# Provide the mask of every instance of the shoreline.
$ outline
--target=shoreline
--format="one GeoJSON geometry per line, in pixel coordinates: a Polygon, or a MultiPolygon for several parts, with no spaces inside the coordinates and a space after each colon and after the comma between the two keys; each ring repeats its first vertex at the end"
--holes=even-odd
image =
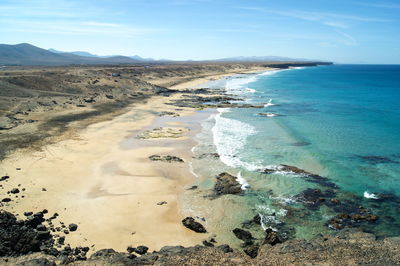
{"type": "MultiPolygon", "coordinates": [[[[184,217],[179,199],[188,184],[194,180],[188,164],[191,154],[191,149],[195,144],[192,136],[145,140],[135,138],[142,132],[160,126],[175,128],[187,128],[185,120],[192,122],[191,131],[196,131],[192,120],[200,113],[188,108],[176,108],[165,103],[181,98],[179,94],[168,97],[154,96],[144,104],[135,104],[130,111],[110,120],[93,124],[82,130],[72,139],[67,138],[58,142],[44,146],[44,150],[35,152],[16,151],[5,159],[1,165],[1,170],[12,178],[3,186],[6,191],[18,187],[23,190],[10,204],[6,204],[2,209],[18,214],[20,218],[24,217],[23,213],[27,211],[37,212],[46,209],[51,213],[58,213],[61,221],[66,224],[73,223],[78,225],[78,232],[70,232],[66,237],[65,243],[74,246],[91,246],[90,253],[103,248],[112,247],[119,251],[124,251],[130,245],[146,245],[153,251],[164,246],[173,245],[193,246],[199,244],[209,236],[194,233],[182,226],[181,221],[184,217]],[[147,158],[153,154],[178,156],[185,160],[185,167],[176,163],[152,162],[147,158]],[[177,112],[180,116],[169,119],[158,117],[152,110],[160,112],[177,112]],[[156,205],[164,201],[168,203],[164,205],[156,205]]],[[[202,84],[206,81],[217,77],[213,76],[198,79],[169,88],[177,90],[202,84]]],[[[218,77],[224,77],[232,74],[222,74],[218,77]]]]}
{"type": "MultiPolygon", "coordinates": [[[[189,263],[197,265],[205,262],[220,264],[226,263],[239,265],[255,263],[264,264],[274,262],[336,262],[344,253],[335,249],[346,250],[345,255],[347,259],[366,262],[378,258],[388,249],[394,250],[387,258],[388,262],[400,261],[396,253],[400,246],[396,238],[377,239],[369,234],[344,230],[338,234],[339,238],[329,235],[317,237],[307,242],[303,240],[288,240],[282,244],[271,242],[271,232],[259,244],[247,246],[242,250],[248,255],[235,251],[231,252],[226,246],[211,247],[213,235],[195,233],[183,227],[181,220],[186,216],[194,216],[191,212],[183,213],[182,196],[196,179],[191,169],[193,150],[197,145],[194,137],[200,130],[198,121],[202,121],[217,109],[226,94],[191,94],[185,89],[184,94],[177,93],[166,96],[153,96],[147,102],[131,106],[131,110],[110,120],[92,124],[70,138],[45,146],[43,150],[34,152],[18,151],[3,161],[9,170],[9,179],[1,183],[3,189],[19,188],[20,192],[9,197],[13,200],[2,209],[19,214],[19,219],[24,218],[23,211],[41,212],[46,207],[46,218],[56,212],[60,215],[51,222],[56,225],[61,221],[66,225],[76,223],[78,229],[67,234],[52,232],[66,237],[67,247],[89,247],[88,262],[79,262],[79,256],[70,261],[39,253],[20,257],[2,258],[3,262],[12,264],[37,257],[60,263],[91,264],[169,263],[189,263]],[[140,256],[124,252],[128,246],[147,245],[150,253],[140,256]],[[364,252],[359,252],[360,248],[368,250],[374,256],[364,259],[364,252]],[[214,108],[205,99],[219,97],[214,108]],[[163,156],[177,156],[173,159],[159,160],[163,156]],[[150,161],[152,155],[162,156],[150,161]],[[184,159],[183,164],[177,159],[184,159]]],[[[180,91],[190,84],[194,87],[205,83],[203,78],[170,88],[180,91]]],[[[228,212],[230,208],[221,201],[212,201],[228,212]]],[[[222,107],[242,107],[237,104],[227,105],[222,103],[222,107]]],[[[206,227],[208,220],[201,223],[214,234],[214,228],[206,227]]],[[[217,245],[228,243],[218,238],[217,245]]],[[[240,248],[235,243],[233,248],[240,248]]],[[[56,243],[60,237],[55,237],[56,243]]]]}

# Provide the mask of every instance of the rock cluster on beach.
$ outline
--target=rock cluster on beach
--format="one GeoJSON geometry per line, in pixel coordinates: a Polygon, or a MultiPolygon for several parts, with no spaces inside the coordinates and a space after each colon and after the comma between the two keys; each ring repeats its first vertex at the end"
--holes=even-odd
{"type": "Polygon", "coordinates": [[[162,155],[152,155],[148,158],[152,161],[159,161],[173,163],[171,162],[176,162],[180,163],[184,162],[184,160],[176,156],[170,155],[160,156],[162,155]]]}

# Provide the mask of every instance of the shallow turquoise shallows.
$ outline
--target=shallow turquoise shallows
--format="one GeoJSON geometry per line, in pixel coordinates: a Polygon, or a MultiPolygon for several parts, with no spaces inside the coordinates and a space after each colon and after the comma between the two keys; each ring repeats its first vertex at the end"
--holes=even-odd
{"type": "MultiPolygon", "coordinates": [[[[369,209],[380,217],[378,221],[372,225],[367,223],[363,228],[379,235],[400,235],[400,213],[399,209],[400,183],[400,65],[333,65],[276,71],[250,75],[240,75],[211,84],[210,86],[225,87],[229,93],[239,95],[244,102],[265,105],[260,109],[219,109],[219,113],[205,123],[205,129],[211,129],[209,136],[204,132],[200,137],[200,144],[197,152],[209,152],[213,149],[219,153],[221,161],[229,172],[240,175],[243,188],[247,186],[246,203],[260,213],[272,216],[295,227],[298,237],[309,237],[327,229],[326,222],[332,217],[337,214],[325,206],[312,210],[299,206],[295,196],[308,188],[327,189],[317,183],[308,181],[283,171],[270,174],[260,174],[260,170],[267,168],[275,169],[280,164],[290,165],[327,178],[338,187],[338,198],[344,201],[350,199],[369,209]],[[290,209],[303,210],[303,218],[285,216],[290,209]],[[383,200],[377,199],[378,195],[391,195],[383,200]]],[[[194,162],[194,171],[203,176],[217,173],[220,169],[213,171],[208,161],[207,170],[203,170],[201,162],[194,162]]],[[[214,168],[222,168],[219,164],[214,168]]]]}

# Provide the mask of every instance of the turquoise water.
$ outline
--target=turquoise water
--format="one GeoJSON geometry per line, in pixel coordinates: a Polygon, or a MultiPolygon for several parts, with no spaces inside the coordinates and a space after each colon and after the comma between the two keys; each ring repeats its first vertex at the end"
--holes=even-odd
{"type": "Polygon", "coordinates": [[[276,169],[278,165],[283,164],[294,166],[327,178],[337,186],[337,198],[343,202],[352,201],[354,205],[361,205],[380,217],[377,222],[359,224],[363,229],[383,236],[400,234],[400,120],[400,66],[378,65],[334,65],[269,72],[256,75],[239,75],[232,78],[210,84],[211,87],[225,87],[229,93],[239,95],[245,102],[266,105],[260,109],[219,109],[217,114],[204,123],[205,129],[195,153],[218,152],[221,158],[218,163],[202,160],[194,161],[193,166],[206,188],[210,189],[212,176],[223,170],[242,177],[246,192],[241,201],[243,205],[254,213],[262,214],[266,218],[264,226],[274,226],[266,223],[273,222],[294,228],[296,237],[308,238],[318,233],[330,231],[325,222],[340,212],[324,205],[313,209],[308,208],[296,201],[296,195],[308,188],[318,188],[325,191],[326,186],[305,179],[287,172],[279,171],[269,174],[260,173],[261,169],[270,168],[276,169]]]}

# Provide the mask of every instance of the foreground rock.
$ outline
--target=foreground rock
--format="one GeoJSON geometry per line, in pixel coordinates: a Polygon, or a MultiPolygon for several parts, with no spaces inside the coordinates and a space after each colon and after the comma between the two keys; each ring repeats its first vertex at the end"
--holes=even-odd
{"type": "Polygon", "coordinates": [[[217,196],[221,195],[230,194],[239,194],[243,191],[241,187],[241,184],[237,181],[237,177],[234,176],[228,173],[225,172],[218,175],[216,183],[214,187],[214,191],[217,196]]]}
{"type": "Polygon", "coordinates": [[[203,225],[196,221],[195,220],[194,218],[190,217],[186,217],[186,218],[182,220],[182,224],[187,228],[198,233],[207,233],[207,231],[203,225]]]}
{"type": "MultiPolygon", "coordinates": [[[[397,237],[378,240],[371,234],[354,231],[343,231],[337,236],[319,236],[309,241],[301,240],[290,240],[280,244],[272,245],[251,246],[246,249],[246,256],[243,252],[234,251],[227,245],[212,247],[198,246],[186,248],[181,246],[166,246],[157,251],[136,256],[128,253],[117,252],[112,249],[104,249],[96,252],[84,262],[72,262],[73,265],[194,265],[339,265],[400,265],[400,241],[397,237]]],[[[17,265],[64,265],[70,263],[57,257],[38,253],[17,257],[7,257],[0,258],[0,264],[17,265]]]]}
{"type": "Polygon", "coordinates": [[[53,241],[52,237],[45,227],[38,227],[44,222],[43,215],[39,213],[29,217],[24,221],[18,221],[14,215],[5,211],[0,211],[0,256],[13,256],[25,254],[32,252],[36,252],[52,248],[53,241]]]}

